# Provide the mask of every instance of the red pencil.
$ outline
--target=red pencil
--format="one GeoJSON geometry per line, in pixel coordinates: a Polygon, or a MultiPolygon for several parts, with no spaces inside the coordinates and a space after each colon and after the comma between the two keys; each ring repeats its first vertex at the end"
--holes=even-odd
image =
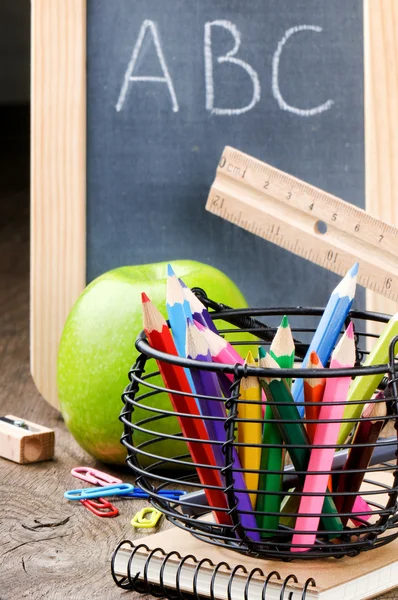
{"type": "MultiPolygon", "coordinates": [[[[228,509],[226,496],[222,490],[223,486],[211,444],[201,443],[210,439],[202,419],[180,416],[178,418],[184,437],[198,439],[198,442],[187,442],[193,462],[204,465],[212,465],[216,468],[196,467],[197,473],[203,486],[214,486],[221,489],[211,489],[205,488],[206,497],[210,506],[228,509]]],[[[144,329],[150,344],[153,348],[172,355],[178,356],[176,348],[167,324],[163,317],[157,309],[151,302],[146,294],[142,292],[143,319],[144,329]]],[[[163,378],[166,388],[190,394],[191,390],[183,368],[161,361],[157,361],[158,368],[163,378]]],[[[175,411],[195,416],[201,416],[194,397],[186,396],[169,392],[169,396],[175,411]]],[[[213,511],[217,522],[223,525],[233,525],[229,515],[221,511],[213,511]]]]}

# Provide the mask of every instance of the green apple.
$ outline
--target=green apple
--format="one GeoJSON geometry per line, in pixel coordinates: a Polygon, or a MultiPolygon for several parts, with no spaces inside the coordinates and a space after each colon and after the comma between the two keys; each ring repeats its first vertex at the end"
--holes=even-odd
{"type": "MultiPolygon", "coordinates": [[[[90,454],[103,462],[117,464],[125,463],[126,450],[119,441],[124,429],[118,418],[122,408],[121,394],[128,382],[128,373],[138,354],[134,344],[142,327],[141,292],[145,291],[162,313],[166,316],[165,302],[167,262],[146,265],[121,267],[104,274],[88,285],[73,307],[64,328],[59,348],[57,381],[61,411],[67,426],[79,444],[90,454]]],[[[176,275],[184,280],[188,287],[202,287],[210,298],[234,307],[247,307],[245,299],[235,284],[224,274],[215,268],[198,262],[180,260],[171,263],[176,275]]],[[[144,448],[146,452],[163,456],[175,456],[186,451],[183,442],[167,441],[154,442],[144,448]]],[[[148,423],[142,428],[174,434],[180,430],[174,415],[148,423]]],[[[143,399],[142,404],[165,410],[172,410],[169,398],[165,392],[143,399]]],[[[133,411],[134,422],[156,415],[143,408],[133,411]]],[[[156,438],[144,432],[134,433],[134,445],[156,438]]],[[[146,373],[156,372],[156,364],[151,360],[146,363],[146,373]]],[[[147,464],[151,462],[150,458],[141,455],[140,463],[147,464]]],[[[148,381],[162,385],[158,377],[148,381]]]]}

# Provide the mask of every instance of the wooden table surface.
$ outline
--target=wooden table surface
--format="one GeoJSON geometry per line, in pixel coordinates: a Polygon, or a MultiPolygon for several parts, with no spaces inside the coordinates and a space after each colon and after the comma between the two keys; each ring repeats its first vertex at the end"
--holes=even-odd
{"type": "MultiPolygon", "coordinates": [[[[113,583],[110,572],[110,557],[114,548],[120,540],[134,537],[129,521],[134,513],[147,503],[143,502],[119,501],[120,517],[100,520],[79,504],[73,505],[63,499],[64,490],[79,487],[69,471],[75,466],[89,465],[104,469],[103,465],[97,463],[79,447],[67,430],[60,414],[43,400],[32,382],[29,371],[29,232],[27,111],[20,110],[5,118],[0,112],[0,126],[6,139],[1,156],[0,209],[0,415],[11,413],[55,429],[56,441],[55,460],[22,466],[0,458],[0,600],[41,599],[58,600],[71,600],[135,598],[135,594],[121,591],[113,583]],[[17,117],[16,125],[11,117],[17,117]]],[[[128,480],[128,473],[105,468],[107,471],[128,480]]],[[[398,592],[391,592],[382,599],[398,598],[398,592]]]]}

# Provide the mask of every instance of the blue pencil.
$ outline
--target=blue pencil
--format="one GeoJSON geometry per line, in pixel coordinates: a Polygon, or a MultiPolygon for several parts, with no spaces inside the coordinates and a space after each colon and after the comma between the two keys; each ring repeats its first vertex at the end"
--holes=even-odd
{"type": "MultiPolygon", "coordinates": [[[[336,344],[337,340],[342,329],[353,302],[355,294],[358,269],[358,263],[356,263],[348,272],[333,291],[303,361],[303,367],[307,366],[312,351],[316,352],[323,365],[326,365],[336,344]]],[[[303,386],[304,382],[302,378],[296,379],[292,387],[292,393],[293,397],[296,402],[304,402],[304,397],[303,386]]],[[[304,406],[299,406],[298,409],[301,416],[304,414],[304,406]]]]}
{"type": "MultiPolygon", "coordinates": [[[[185,347],[186,341],[187,319],[192,319],[192,315],[189,303],[184,297],[182,287],[170,264],[167,266],[167,281],[166,304],[167,312],[176,348],[179,356],[186,359],[186,352],[185,347]]],[[[184,369],[193,394],[195,391],[194,383],[189,369],[184,369]]]]}

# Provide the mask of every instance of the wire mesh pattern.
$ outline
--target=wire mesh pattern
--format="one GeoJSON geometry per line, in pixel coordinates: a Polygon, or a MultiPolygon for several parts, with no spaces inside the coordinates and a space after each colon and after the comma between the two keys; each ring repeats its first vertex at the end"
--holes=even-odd
{"type": "MultiPolygon", "coordinates": [[[[137,477],[136,483],[150,495],[151,502],[176,526],[187,529],[199,539],[243,553],[275,559],[310,559],[327,556],[352,556],[388,543],[397,537],[398,455],[397,436],[386,437],[385,430],[390,422],[396,427],[398,394],[395,356],[398,348],[398,338],[391,340],[389,364],[370,367],[361,366],[368,353],[368,345],[376,335],[367,332],[368,323],[388,323],[388,316],[352,310],[346,323],[352,321],[355,329],[356,365],[349,369],[323,369],[321,377],[384,375],[379,389],[384,391],[384,399],[355,400],[356,404],[367,405],[386,401],[387,415],[380,417],[340,419],[341,423],[350,422],[354,430],[358,422],[381,420],[385,423],[377,442],[359,444],[363,448],[382,449],[383,461],[376,465],[372,460],[365,468],[345,471],[347,477],[365,474],[360,494],[365,502],[349,512],[337,512],[336,517],[343,519],[343,528],[335,528],[333,519],[322,512],[315,542],[298,553],[292,553],[292,540],[299,501],[304,496],[303,485],[305,475],[320,472],[294,469],[291,464],[291,450],[321,448],[328,446],[303,446],[283,443],[284,461],[282,468],[271,473],[284,478],[280,491],[260,490],[246,490],[257,495],[278,494],[281,500],[281,510],[276,514],[278,525],[273,528],[247,528],[242,525],[242,514],[237,495],[245,490],[235,487],[236,471],[246,472],[234,466],[233,456],[242,446],[237,434],[240,407],[239,386],[243,377],[319,378],[319,370],[301,369],[267,369],[237,365],[224,365],[181,358],[165,354],[150,347],[142,331],[135,344],[139,354],[129,374],[130,382],[123,394],[124,406],[120,418],[125,427],[121,440],[128,452],[127,463],[137,477]],[[211,402],[224,402],[227,416],[223,421],[226,434],[225,441],[188,438],[183,436],[154,359],[171,363],[180,367],[200,369],[233,375],[229,398],[206,397],[211,402]],[[172,502],[159,495],[159,490],[178,487],[184,482],[199,492],[206,488],[198,479],[194,463],[188,449],[187,442],[221,445],[225,464],[216,466],[202,465],[198,467],[218,470],[227,506],[212,506],[204,517],[198,518],[194,515],[201,510],[200,502],[191,495],[172,502]],[[230,523],[226,525],[218,522],[217,513],[227,513],[230,523]]],[[[323,308],[282,308],[233,310],[208,300],[202,293],[200,299],[213,309],[212,316],[220,333],[239,349],[261,344],[267,350],[282,316],[288,315],[296,345],[296,364],[301,362],[322,313],[323,308]]],[[[352,444],[352,436],[343,443],[331,446],[336,453],[332,469],[328,472],[332,485],[321,495],[335,500],[340,497],[340,506],[344,500],[359,493],[351,490],[337,491],[342,468],[352,444]]],[[[309,423],[324,423],[324,420],[308,421],[304,416],[300,421],[305,427],[309,423]]],[[[278,419],[268,420],[264,417],[261,422],[278,426],[278,419]]],[[[258,520],[263,514],[254,508],[251,514],[258,520]]],[[[272,447],[272,444],[253,444],[249,447],[272,447]]],[[[345,404],[343,397],[334,404],[345,404]]],[[[312,517],[310,513],[299,513],[305,517],[312,517]]],[[[184,418],[198,418],[184,413],[184,418]]]]}

